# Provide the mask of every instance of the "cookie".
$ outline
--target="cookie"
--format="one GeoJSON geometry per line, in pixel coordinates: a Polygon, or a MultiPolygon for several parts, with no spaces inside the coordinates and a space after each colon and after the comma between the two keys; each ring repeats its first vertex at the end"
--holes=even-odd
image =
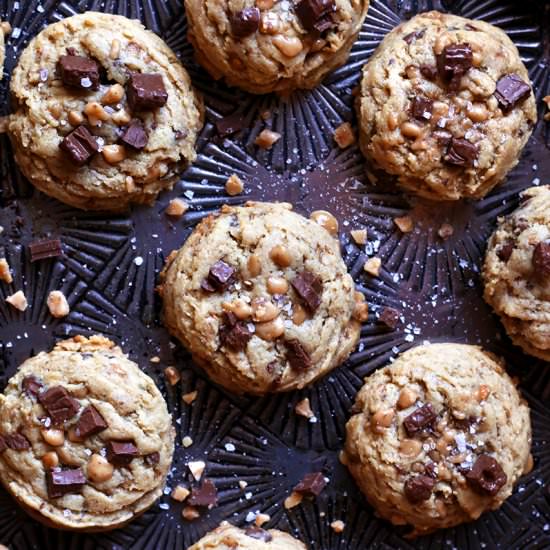
{"type": "Polygon", "coordinates": [[[436,12],[427,12],[419,15],[400,25],[387,35],[364,68],[360,91],[356,104],[360,129],[360,147],[373,166],[394,176],[397,184],[413,194],[437,201],[483,197],[500,182],[517,163],[523,148],[527,142],[537,119],[536,106],[527,71],[514,44],[503,31],[487,23],[436,12]]]}
{"type": "Polygon", "coordinates": [[[484,297],[499,316],[510,338],[527,353],[550,362],[550,185],[538,187],[531,187],[522,194],[522,203],[512,214],[499,220],[498,226],[490,239],[484,263],[483,278],[485,286],[484,297]]]}
{"type": "Polygon", "coordinates": [[[419,346],[403,353],[393,363],[368,377],[358,395],[354,408],[355,413],[347,423],[347,435],[343,459],[361,489],[379,515],[397,525],[409,525],[414,528],[413,536],[456,525],[476,519],[485,511],[497,509],[509,497],[518,478],[533,466],[530,455],[531,433],[529,409],[497,358],[475,346],[448,343],[419,346]]]}
{"type": "Polygon", "coordinates": [[[90,338],[78,337],[58,343],[50,353],[41,353],[25,362],[10,380],[0,400],[0,481],[30,515],[49,526],[78,531],[102,531],[122,526],[144,512],[162,493],[174,450],[174,432],[165,402],[154,383],[110,341],[102,337],[96,336],[90,338]]]}
{"type": "Polygon", "coordinates": [[[207,534],[195,544],[188,548],[188,550],[305,550],[306,548],[303,543],[284,532],[273,529],[267,530],[254,526],[250,526],[243,530],[226,522],[222,522],[220,526],[207,534]]]}
{"type": "Polygon", "coordinates": [[[227,83],[257,94],[276,92],[288,93],[296,89],[310,89],[316,87],[329,72],[345,63],[367,13],[369,0],[300,0],[292,2],[283,0],[229,2],[225,0],[214,0],[207,3],[201,0],[184,0],[189,28],[188,38],[194,46],[197,59],[215,79],[224,77],[227,83]]]}
{"type": "Polygon", "coordinates": [[[161,293],[164,301],[164,322],[169,331],[184,344],[211,379],[235,393],[261,394],[302,388],[342,363],[356,345],[359,337],[360,323],[353,318],[356,302],[353,282],[340,255],[339,244],[323,227],[293,212],[290,204],[249,202],[243,207],[224,206],[219,214],[210,216],[201,222],[179,251],[172,254],[162,277],[161,293]]]}
{"type": "Polygon", "coordinates": [[[202,125],[202,103],[192,90],[189,76],[174,54],[158,36],[147,30],[137,21],[110,14],[87,12],[50,25],[36,36],[23,52],[11,79],[11,90],[15,108],[10,120],[9,129],[16,160],[23,174],[41,191],[75,207],[88,210],[120,211],[135,203],[152,203],[160,191],[171,188],[179,172],[195,158],[194,142],[202,125]]]}

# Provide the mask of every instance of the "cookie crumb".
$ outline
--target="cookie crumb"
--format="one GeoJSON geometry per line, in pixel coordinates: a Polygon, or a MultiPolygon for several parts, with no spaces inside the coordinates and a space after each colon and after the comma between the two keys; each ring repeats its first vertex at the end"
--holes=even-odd
{"type": "Polygon", "coordinates": [[[70,313],[70,307],[66,298],[64,294],[60,291],[51,291],[48,296],[47,301],[47,306],[49,310],[51,315],[56,318],[60,318],[65,317],[70,313]]]}
{"type": "Polygon", "coordinates": [[[225,184],[225,189],[228,195],[233,196],[238,195],[242,193],[244,189],[244,185],[242,181],[237,174],[232,174],[227,180],[225,184]]]}
{"type": "Polygon", "coordinates": [[[165,376],[168,382],[171,386],[173,386],[179,382],[181,378],[179,371],[174,367],[170,366],[171,367],[167,367],[164,371],[165,376]]]}
{"type": "Polygon", "coordinates": [[[186,213],[189,208],[189,206],[183,199],[179,198],[175,198],[170,201],[165,211],[166,215],[173,217],[180,217],[186,213]]]}
{"type": "Polygon", "coordinates": [[[196,508],[192,506],[185,506],[182,511],[182,516],[184,519],[188,521],[192,521],[200,517],[200,514],[196,508]]]}
{"type": "Polygon", "coordinates": [[[348,122],[343,123],[335,129],[333,137],[339,148],[344,149],[348,147],[353,144],[356,140],[356,138],[350,123],[348,122]]]}
{"type": "Polygon", "coordinates": [[[269,149],[282,137],[279,133],[266,129],[265,129],[255,138],[255,144],[261,148],[265,149],[269,149]]]}
{"type": "Polygon", "coordinates": [[[365,263],[363,267],[364,271],[375,277],[378,277],[380,273],[382,263],[380,257],[373,257],[368,259],[365,263]]]}
{"type": "Polygon", "coordinates": [[[360,292],[355,291],[355,305],[353,313],[353,318],[358,321],[362,323],[368,321],[369,310],[367,302],[366,304],[365,296],[360,292]]]}
{"type": "Polygon", "coordinates": [[[177,485],[173,490],[171,494],[171,498],[179,502],[183,502],[190,494],[190,492],[187,488],[182,485],[177,485]]]}
{"type": "Polygon", "coordinates": [[[193,439],[189,436],[185,436],[184,438],[183,436],[182,443],[185,448],[186,448],[190,447],[193,443],[193,439]]]}
{"type": "Polygon", "coordinates": [[[394,218],[394,223],[399,229],[402,233],[408,233],[412,231],[414,227],[413,221],[411,217],[407,215],[403,216],[394,218]]]}
{"type": "Polygon", "coordinates": [[[330,525],[330,526],[336,534],[337,533],[341,533],[343,532],[345,528],[345,524],[343,521],[339,520],[334,520],[330,525]]]}
{"type": "Polygon", "coordinates": [[[204,472],[206,465],[207,464],[203,461],[192,461],[188,463],[188,467],[195,480],[198,481],[200,480],[204,472]]]}
{"type": "Polygon", "coordinates": [[[152,363],[157,364],[161,361],[159,356],[155,356],[150,359],[151,364],[152,363]]]}
{"type": "Polygon", "coordinates": [[[298,402],[295,407],[295,413],[306,418],[313,418],[314,414],[311,408],[309,398],[305,398],[298,402]]]}
{"type": "Polygon", "coordinates": [[[27,299],[23,291],[20,290],[15,293],[7,297],[5,301],[11,305],[16,309],[23,312],[27,309],[28,305],[27,299]]]}
{"type": "Polygon", "coordinates": [[[445,240],[452,236],[454,232],[454,230],[453,226],[447,223],[443,223],[438,230],[438,235],[444,240],[445,240]]]}
{"type": "Polygon", "coordinates": [[[0,281],[2,281],[8,284],[10,284],[13,282],[13,278],[11,274],[10,267],[6,259],[4,258],[0,258],[0,281]]]}
{"type": "Polygon", "coordinates": [[[294,491],[285,499],[284,504],[285,509],[291,509],[297,506],[302,502],[303,498],[302,494],[299,493],[295,491],[294,491]]]}
{"type": "Polygon", "coordinates": [[[360,229],[358,230],[351,230],[350,234],[351,234],[352,238],[356,244],[361,245],[365,245],[367,241],[367,230],[365,229],[360,229]]]}
{"type": "Polygon", "coordinates": [[[266,523],[270,521],[271,518],[270,515],[264,513],[260,513],[256,515],[255,520],[255,526],[260,527],[266,523]]]}
{"type": "Polygon", "coordinates": [[[197,390],[190,392],[183,395],[182,394],[182,399],[185,403],[189,405],[193,403],[196,398],[197,398],[198,392],[197,390]]]}

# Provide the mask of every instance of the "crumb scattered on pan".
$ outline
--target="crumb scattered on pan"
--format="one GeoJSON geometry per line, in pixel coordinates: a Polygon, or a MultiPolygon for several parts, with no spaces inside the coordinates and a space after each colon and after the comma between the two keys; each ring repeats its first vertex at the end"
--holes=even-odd
{"type": "Polygon", "coordinates": [[[341,533],[343,532],[345,528],[345,524],[343,521],[339,520],[334,520],[330,525],[334,532],[337,533],[341,533]]]}
{"type": "Polygon", "coordinates": [[[414,227],[413,221],[411,217],[407,215],[403,216],[394,218],[394,222],[401,232],[408,233],[412,231],[414,227]]]}
{"type": "Polygon", "coordinates": [[[175,217],[180,217],[188,211],[189,205],[183,199],[177,198],[173,198],[169,203],[165,211],[168,216],[175,217]]]}
{"type": "Polygon", "coordinates": [[[367,260],[364,265],[364,271],[373,276],[378,277],[380,273],[382,260],[378,257],[372,257],[367,260]]]}
{"type": "Polygon", "coordinates": [[[15,293],[7,297],[5,301],[16,309],[22,312],[26,310],[28,306],[28,302],[24,292],[20,290],[15,293]]]}
{"type": "Polygon", "coordinates": [[[188,463],[188,467],[195,480],[198,481],[200,480],[204,472],[206,465],[204,461],[192,461],[188,463]]]}
{"type": "Polygon", "coordinates": [[[266,149],[270,149],[282,136],[278,133],[267,129],[263,129],[260,133],[255,140],[255,144],[261,148],[266,149]]]}
{"type": "Polygon", "coordinates": [[[177,501],[179,502],[183,502],[190,494],[190,492],[185,486],[181,485],[177,485],[172,491],[171,495],[172,499],[177,501]]]}
{"type": "Polygon", "coordinates": [[[344,149],[348,147],[353,144],[356,140],[355,134],[349,122],[345,122],[336,128],[334,134],[334,140],[341,149],[344,149]]]}
{"type": "Polygon", "coordinates": [[[361,229],[357,230],[351,230],[350,233],[355,243],[359,245],[363,245],[366,244],[367,240],[367,230],[365,229],[361,229]]]}
{"type": "Polygon", "coordinates": [[[181,378],[179,371],[174,367],[173,366],[169,366],[164,370],[165,376],[169,384],[172,386],[176,385],[180,380],[181,378]]]}
{"type": "Polygon", "coordinates": [[[11,274],[10,266],[5,258],[0,258],[0,281],[2,281],[8,284],[10,284],[13,282],[13,278],[11,274]]]}
{"type": "Polygon", "coordinates": [[[228,195],[233,196],[238,195],[242,193],[244,189],[244,185],[242,181],[237,174],[232,174],[227,180],[225,184],[225,189],[228,195]]]}
{"type": "Polygon", "coordinates": [[[70,312],[70,307],[66,298],[64,294],[60,291],[53,291],[49,293],[47,300],[47,305],[50,312],[53,317],[58,318],[62,318],[67,316],[70,312]]]}
{"type": "Polygon", "coordinates": [[[185,436],[184,438],[183,436],[182,443],[185,448],[186,448],[190,447],[193,443],[193,439],[189,436],[185,436]]]}

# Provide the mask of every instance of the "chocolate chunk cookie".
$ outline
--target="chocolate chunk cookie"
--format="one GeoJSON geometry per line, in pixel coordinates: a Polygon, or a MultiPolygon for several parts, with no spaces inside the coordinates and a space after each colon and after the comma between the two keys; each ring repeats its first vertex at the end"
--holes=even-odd
{"type": "Polygon", "coordinates": [[[305,545],[285,532],[273,529],[267,530],[254,526],[250,526],[245,529],[241,529],[223,521],[218,528],[208,533],[196,543],[187,550],[224,550],[228,549],[241,550],[305,550],[305,545]]]}
{"type": "Polygon", "coordinates": [[[380,515],[395,524],[413,526],[415,536],[476,519],[485,511],[497,509],[509,497],[518,478],[530,468],[531,427],[529,410],[497,358],[477,347],[450,343],[419,346],[401,354],[394,363],[368,377],[358,395],[354,409],[356,413],[347,423],[347,437],[343,459],[363,492],[380,515]]]}
{"type": "Polygon", "coordinates": [[[216,0],[206,3],[201,0],[185,0],[186,11],[189,24],[189,38],[193,45],[199,62],[217,79],[224,77],[228,83],[253,93],[290,92],[295,89],[311,89],[318,85],[329,72],[345,63],[367,12],[369,0],[274,0],[259,2],[251,0],[232,2],[225,0],[216,0]]]}
{"type": "Polygon", "coordinates": [[[194,143],[202,124],[202,105],[192,89],[188,74],[165,43],[138,22],[121,16],[92,12],[87,12],[50,25],[31,41],[22,54],[10,83],[16,109],[10,120],[9,130],[18,164],[25,176],[40,190],[70,205],[87,210],[121,210],[133,203],[152,203],[160,191],[171,188],[179,172],[195,158],[194,143]]]}
{"type": "Polygon", "coordinates": [[[484,298],[494,309],[499,316],[510,338],[527,353],[550,362],[550,186],[531,187],[522,194],[522,205],[508,217],[499,219],[498,227],[490,239],[484,265],[483,276],[485,285],[484,298]]]}
{"type": "Polygon", "coordinates": [[[0,481],[30,515],[49,526],[79,531],[102,531],[122,526],[144,512],[162,493],[174,450],[174,432],[165,402],[155,384],[109,340],[97,336],[89,338],[79,337],[61,342],[49,353],[41,353],[23,364],[0,397],[0,481]]]}
{"type": "Polygon", "coordinates": [[[302,388],[338,365],[349,355],[358,341],[360,325],[353,317],[356,306],[354,284],[340,255],[339,244],[325,229],[293,212],[289,204],[257,203],[251,202],[242,207],[224,206],[220,214],[211,216],[201,222],[182,248],[171,256],[163,276],[164,321],[169,331],[182,342],[214,381],[237,393],[261,394],[302,388]]]}
{"type": "Polygon", "coordinates": [[[456,200],[462,198],[481,198],[497,185],[516,164],[536,122],[536,106],[527,71],[515,46],[503,31],[487,23],[436,12],[419,14],[389,33],[364,68],[357,109],[360,126],[360,143],[363,153],[375,166],[394,176],[398,184],[411,193],[434,200],[456,200]]]}

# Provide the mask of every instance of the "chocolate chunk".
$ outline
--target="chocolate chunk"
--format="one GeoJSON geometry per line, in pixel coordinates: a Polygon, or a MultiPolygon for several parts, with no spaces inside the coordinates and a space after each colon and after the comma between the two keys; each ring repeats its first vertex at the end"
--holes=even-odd
{"type": "Polygon", "coordinates": [[[426,428],[430,427],[436,418],[437,414],[433,407],[429,402],[413,412],[404,419],[403,424],[409,436],[414,436],[426,428]]]}
{"type": "Polygon", "coordinates": [[[285,341],[286,351],[286,358],[292,368],[298,371],[306,370],[312,367],[312,362],[309,353],[304,349],[302,345],[297,339],[285,341]]]}
{"type": "Polygon", "coordinates": [[[38,399],[49,415],[54,425],[59,425],[75,416],[80,408],[79,402],[71,396],[66,389],[61,386],[53,386],[46,391],[39,394],[38,399]]]}
{"type": "Polygon", "coordinates": [[[224,315],[224,320],[219,329],[219,336],[221,344],[230,348],[236,351],[241,351],[245,349],[249,341],[253,335],[246,323],[238,320],[234,314],[230,312],[226,312],[224,315]]]}
{"type": "Polygon", "coordinates": [[[148,135],[141,120],[137,119],[133,119],[120,136],[120,141],[131,148],[138,151],[143,149],[148,144],[148,135]]]}
{"type": "Polygon", "coordinates": [[[420,96],[418,96],[412,99],[410,111],[412,117],[418,120],[426,121],[431,119],[433,104],[433,100],[420,96]]]}
{"type": "Polygon", "coordinates": [[[155,452],[144,456],[144,460],[147,465],[152,466],[153,466],[159,463],[160,459],[160,454],[159,452],[155,452]]]}
{"type": "Polygon", "coordinates": [[[323,32],[334,25],[330,17],[336,8],[334,0],[301,0],[296,4],[295,11],[302,25],[306,30],[311,31],[323,32]]]}
{"type": "Polygon", "coordinates": [[[435,463],[434,462],[430,462],[425,465],[425,474],[429,477],[435,479],[437,478],[437,468],[435,463]]]}
{"type": "Polygon", "coordinates": [[[79,126],[65,137],[59,145],[60,149],[67,153],[70,159],[76,164],[80,166],[84,165],[91,159],[93,155],[99,151],[99,147],[95,138],[85,126],[79,126]]]}
{"type": "Polygon", "coordinates": [[[213,482],[207,479],[206,479],[197,487],[193,487],[190,495],[186,502],[188,505],[195,506],[201,506],[211,508],[217,504],[217,491],[213,482]]]}
{"type": "Polygon", "coordinates": [[[4,437],[2,436],[0,436],[0,454],[4,452],[8,449],[7,444],[4,437]]]}
{"type": "Polygon", "coordinates": [[[34,375],[30,375],[25,377],[22,381],[22,388],[25,393],[29,396],[37,397],[42,390],[43,386],[42,382],[36,377],[34,375]]]}
{"type": "Polygon", "coordinates": [[[164,85],[162,76],[159,74],[147,74],[133,73],[130,77],[127,84],[126,89],[128,104],[133,111],[150,111],[165,105],[169,96],[164,85]]]}
{"type": "Polygon", "coordinates": [[[257,31],[259,27],[260,17],[260,10],[255,7],[249,7],[231,15],[230,20],[232,34],[238,38],[243,38],[257,31]]]}
{"type": "Polygon", "coordinates": [[[86,483],[86,479],[81,469],[80,468],[72,469],[67,469],[55,468],[47,471],[46,476],[48,495],[51,498],[58,498],[69,493],[78,493],[86,483]]]}
{"type": "Polygon", "coordinates": [[[485,454],[481,454],[477,459],[470,471],[465,474],[466,479],[472,488],[479,493],[495,496],[502,487],[507,482],[507,476],[498,462],[493,458],[485,454]]]}
{"type": "Polygon", "coordinates": [[[500,260],[504,262],[507,262],[511,256],[515,247],[515,241],[509,240],[499,247],[496,253],[500,260]]]}
{"type": "Polygon", "coordinates": [[[63,252],[62,244],[60,239],[53,239],[49,240],[44,240],[31,242],[28,246],[31,257],[30,259],[31,263],[42,260],[61,256],[63,252]]]}
{"type": "Polygon", "coordinates": [[[532,263],[536,273],[543,275],[550,275],[550,241],[545,242],[540,242],[535,246],[532,259],[532,263]]]}
{"type": "Polygon", "coordinates": [[[19,433],[15,433],[8,435],[4,436],[5,443],[7,447],[13,450],[19,451],[28,449],[32,446],[29,441],[23,434],[19,433]]]}
{"type": "Polygon", "coordinates": [[[305,495],[318,497],[326,485],[326,481],[322,472],[307,473],[302,480],[294,487],[294,491],[305,495]]]}
{"type": "Polygon", "coordinates": [[[222,291],[228,288],[234,279],[235,271],[232,267],[223,261],[221,259],[211,266],[208,276],[201,284],[201,288],[209,292],[222,291]]]}
{"type": "Polygon", "coordinates": [[[384,307],[379,316],[379,321],[385,325],[389,328],[393,330],[396,328],[400,321],[400,312],[392,307],[384,307]]]}
{"type": "Polygon", "coordinates": [[[317,310],[321,302],[321,297],[323,289],[323,284],[321,279],[312,273],[306,270],[298,274],[291,282],[292,286],[308,310],[313,313],[317,310]]]}
{"type": "Polygon", "coordinates": [[[272,535],[267,531],[261,528],[254,525],[251,525],[245,529],[245,534],[250,537],[267,543],[272,540],[272,535]]]}
{"type": "Polygon", "coordinates": [[[404,489],[405,495],[410,502],[417,503],[428,500],[432,493],[435,484],[435,480],[425,475],[420,475],[411,477],[405,482],[404,489]]]}
{"type": "Polygon", "coordinates": [[[531,93],[531,87],[520,77],[516,74],[512,73],[502,76],[497,82],[494,94],[502,111],[506,113],[510,111],[529,97],[531,93]]]}
{"type": "Polygon", "coordinates": [[[448,145],[447,150],[443,158],[444,161],[450,164],[463,167],[472,166],[477,158],[479,152],[477,146],[462,138],[455,138],[453,137],[448,145]]]}
{"type": "Polygon", "coordinates": [[[446,46],[442,53],[436,56],[438,73],[442,80],[448,84],[450,90],[456,91],[459,87],[461,78],[466,74],[468,70],[472,67],[473,55],[470,45],[466,43],[460,44],[453,44],[446,46]]]}
{"type": "Polygon", "coordinates": [[[403,40],[409,45],[418,39],[422,38],[424,36],[425,32],[426,29],[421,29],[410,33],[403,37],[403,40]]]}
{"type": "Polygon", "coordinates": [[[107,442],[106,450],[107,452],[107,458],[109,462],[117,466],[125,466],[129,465],[133,458],[138,457],[138,450],[133,441],[114,441],[112,440],[107,442]]]}
{"type": "Polygon", "coordinates": [[[436,78],[438,73],[437,68],[435,65],[430,65],[424,64],[419,67],[419,69],[421,74],[428,80],[432,81],[436,78]]]}
{"type": "Polygon", "coordinates": [[[216,128],[219,135],[223,137],[230,135],[242,130],[246,127],[246,123],[245,119],[241,113],[233,113],[215,121],[216,128]]]}
{"type": "Polygon", "coordinates": [[[62,81],[66,85],[78,88],[84,90],[97,90],[99,87],[99,66],[97,62],[87,57],[75,55],[65,55],[60,57],[57,66],[57,70],[62,81]]]}
{"type": "Polygon", "coordinates": [[[84,409],[79,418],[75,428],[75,433],[77,437],[84,439],[105,430],[108,426],[106,422],[100,413],[94,406],[90,405],[84,409]]]}

